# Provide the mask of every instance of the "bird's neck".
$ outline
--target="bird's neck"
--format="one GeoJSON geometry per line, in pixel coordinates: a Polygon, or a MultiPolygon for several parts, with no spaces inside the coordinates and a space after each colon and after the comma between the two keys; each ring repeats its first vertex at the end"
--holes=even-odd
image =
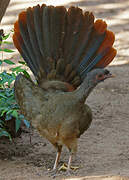
{"type": "Polygon", "coordinates": [[[79,101],[84,103],[86,99],[95,87],[97,84],[97,83],[91,81],[87,78],[86,78],[77,90],[74,91],[74,92],[77,97],[79,101]]]}

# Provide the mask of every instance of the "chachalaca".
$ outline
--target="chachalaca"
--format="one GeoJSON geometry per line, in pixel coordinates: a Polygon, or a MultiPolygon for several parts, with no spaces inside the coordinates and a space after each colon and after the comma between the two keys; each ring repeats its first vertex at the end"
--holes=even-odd
{"type": "Polygon", "coordinates": [[[53,169],[57,169],[58,162],[61,154],[62,146],[65,145],[69,150],[70,154],[68,164],[68,169],[70,169],[72,155],[77,151],[77,140],[90,126],[92,119],[92,113],[90,107],[84,103],[86,99],[97,84],[112,76],[108,70],[104,68],[112,61],[116,54],[116,50],[112,46],[115,39],[113,32],[107,30],[107,24],[102,20],[98,20],[94,21],[94,15],[90,12],[83,12],[79,7],[70,7],[67,11],[64,6],[47,6],[44,4],[40,6],[29,7],[27,10],[20,13],[18,19],[14,25],[14,31],[13,40],[16,47],[24,59],[36,78],[37,84],[27,78],[22,74],[18,75],[15,82],[15,94],[17,102],[20,106],[21,112],[27,120],[31,121],[32,125],[38,130],[40,134],[48,140],[57,150],[57,155],[53,169]]]}

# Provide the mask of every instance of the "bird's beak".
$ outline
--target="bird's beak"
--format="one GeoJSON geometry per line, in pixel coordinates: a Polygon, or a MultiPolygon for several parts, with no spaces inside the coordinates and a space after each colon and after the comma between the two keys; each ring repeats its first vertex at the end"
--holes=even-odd
{"type": "Polygon", "coordinates": [[[109,77],[114,78],[115,78],[115,75],[113,74],[109,77]]]}
{"type": "Polygon", "coordinates": [[[114,78],[116,76],[110,73],[108,74],[103,75],[105,76],[105,79],[110,78],[114,78]]]}

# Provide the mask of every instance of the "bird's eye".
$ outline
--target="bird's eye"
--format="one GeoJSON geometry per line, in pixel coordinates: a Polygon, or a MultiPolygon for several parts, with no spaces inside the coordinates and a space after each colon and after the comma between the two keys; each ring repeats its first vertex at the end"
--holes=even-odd
{"type": "Polygon", "coordinates": [[[98,77],[101,78],[104,76],[101,74],[99,74],[98,77]]]}

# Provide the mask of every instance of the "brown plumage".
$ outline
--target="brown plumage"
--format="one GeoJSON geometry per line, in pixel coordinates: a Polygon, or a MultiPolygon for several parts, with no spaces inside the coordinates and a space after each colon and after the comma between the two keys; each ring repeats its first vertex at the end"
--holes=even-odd
{"type": "Polygon", "coordinates": [[[101,20],[94,21],[94,17],[92,13],[88,12],[83,13],[81,9],[77,7],[71,7],[67,10],[62,6],[47,6],[43,4],[41,7],[38,5],[20,13],[18,20],[14,25],[14,31],[13,40],[16,47],[32,71],[37,81],[37,85],[22,74],[18,75],[15,82],[15,91],[16,99],[20,107],[21,111],[24,115],[40,133],[40,134],[51,142],[58,151],[53,170],[56,169],[60,156],[63,144],[70,150],[70,155],[68,165],[68,169],[70,169],[71,157],[77,150],[77,140],[89,127],[92,120],[92,114],[90,108],[85,104],[85,100],[96,85],[100,82],[112,76],[109,71],[103,68],[105,67],[112,61],[116,54],[116,50],[112,46],[115,40],[114,35],[111,31],[107,30],[107,24],[101,20]]]}

